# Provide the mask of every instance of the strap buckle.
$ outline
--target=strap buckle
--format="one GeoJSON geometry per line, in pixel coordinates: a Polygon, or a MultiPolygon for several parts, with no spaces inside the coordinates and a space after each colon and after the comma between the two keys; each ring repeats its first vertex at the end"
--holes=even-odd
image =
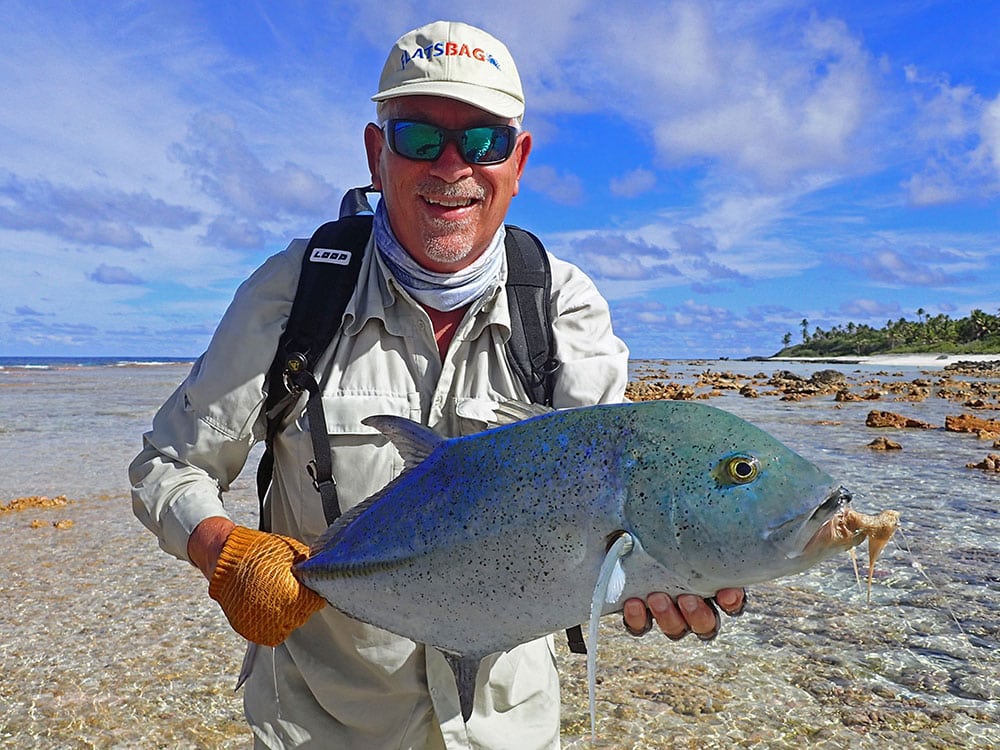
{"type": "Polygon", "coordinates": [[[311,476],[314,489],[322,494],[322,488],[329,486],[336,486],[336,482],[332,476],[325,479],[319,479],[317,465],[315,459],[308,461],[306,467],[307,473],[311,476]]]}
{"type": "Polygon", "coordinates": [[[307,359],[302,353],[294,352],[287,355],[282,373],[283,384],[289,393],[297,394],[301,392],[304,388],[296,379],[300,374],[306,372],[307,364],[307,359]]]}

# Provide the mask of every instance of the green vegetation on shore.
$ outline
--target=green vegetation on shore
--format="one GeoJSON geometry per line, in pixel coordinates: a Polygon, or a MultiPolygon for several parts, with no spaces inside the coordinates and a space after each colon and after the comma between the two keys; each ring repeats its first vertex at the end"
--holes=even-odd
{"type": "Polygon", "coordinates": [[[879,354],[896,354],[920,352],[940,352],[952,354],[987,354],[1000,353],[1000,315],[992,315],[978,309],[972,311],[967,317],[953,320],[946,313],[931,317],[921,308],[915,312],[918,318],[915,322],[901,318],[896,321],[889,321],[880,330],[864,324],[849,323],[845,326],[836,326],[827,332],[817,326],[810,334],[808,320],[804,319],[800,323],[802,343],[792,345],[793,333],[786,333],[783,339],[783,347],[774,357],[868,356],[879,354]]]}

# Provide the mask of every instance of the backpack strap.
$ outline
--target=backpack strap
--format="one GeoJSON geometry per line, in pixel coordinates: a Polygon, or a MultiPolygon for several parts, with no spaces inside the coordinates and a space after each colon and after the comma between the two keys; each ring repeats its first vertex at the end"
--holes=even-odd
{"type": "Polygon", "coordinates": [[[357,215],[326,223],[313,233],[303,257],[299,282],[286,327],[279,341],[278,350],[267,376],[265,451],[258,465],[257,484],[261,529],[269,530],[270,516],[265,507],[265,497],[273,475],[273,441],[284,417],[305,390],[309,394],[306,407],[315,457],[307,468],[321,497],[327,522],[332,523],[340,514],[320,390],[313,369],[341,325],[344,312],[356,286],[365,248],[371,233],[372,216],[357,215]]]}
{"type": "Polygon", "coordinates": [[[539,239],[531,233],[513,225],[507,225],[505,241],[508,265],[507,291],[511,322],[511,335],[507,345],[507,358],[534,403],[548,406],[552,405],[554,375],[560,363],[555,357],[549,301],[551,293],[551,272],[548,257],[539,239]]]}
{"type": "MultiPolygon", "coordinates": [[[[513,369],[527,390],[533,403],[552,406],[554,376],[560,364],[555,355],[549,304],[551,293],[551,270],[547,254],[539,239],[531,233],[513,225],[507,225],[506,246],[508,265],[507,290],[511,321],[511,336],[507,344],[507,357],[513,369]]],[[[582,626],[578,624],[565,629],[570,653],[587,654],[587,647],[582,632],[582,626]]]]}

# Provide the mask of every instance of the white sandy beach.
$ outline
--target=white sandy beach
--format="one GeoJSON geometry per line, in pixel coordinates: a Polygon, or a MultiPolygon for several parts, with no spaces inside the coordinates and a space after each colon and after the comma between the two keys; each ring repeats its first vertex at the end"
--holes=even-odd
{"type": "Polygon", "coordinates": [[[983,362],[1000,361],[1000,354],[955,354],[933,353],[914,353],[910,354],[890,354],[866,356],[851,356],[803,358],[780,357],[768,358],[770,362],[792,361],[801,362],[840,362],[852,364],[860,364],[891,367],[916,367],[930,369],[942,369],[950,364],[961,362],[983,362]]]}

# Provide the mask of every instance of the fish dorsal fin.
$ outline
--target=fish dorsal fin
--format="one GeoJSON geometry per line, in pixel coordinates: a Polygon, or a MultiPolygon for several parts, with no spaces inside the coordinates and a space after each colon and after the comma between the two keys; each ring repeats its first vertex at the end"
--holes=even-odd
{"type": "Polygon", "coordinates": [[[373,415],[362,420],[362,424],[374,428],[386,436],[404,459],[404,472],[380,490],[346,511],[336,520],[310,545],[311,555],[319,554],[336,538],[338,534],[356,518],[380,500],[382,496],[392,491],[395,485],[401,482],[406,472],[423,462],[445,440],[440,435],[416,422],[402,417],[391,415],[373,415]]]}
{"type": "Polygon", "coordinates": [[[444,439],[432,430],[412,420],[392,415],[373,415],[362,420],[362,424],[376,429],[388,438],[403,458],[406,469],[410,469],[424,461],[444,440],[444,439]]]}
{"type": "Polygon", "coordinates": [[[492,423],[495,426],[505,425],[543,415],[556,411],[545,405],[509,400],[499,403],[494,410],[494,419],[492,423]]]}
{"type": "Polygon", "coordinates": [[[588,633],[587,666],[589,703],[592,737],[596,739],[596,662],[598,646],[598,625],[605,603],[615,603],[623,593],[625,584],[625,576],[620,560],[630,553],[634,546],[633,537],[628,533],[623,531],[614,541],[608,550],[602,563],[592,598],[588,633]]]}

